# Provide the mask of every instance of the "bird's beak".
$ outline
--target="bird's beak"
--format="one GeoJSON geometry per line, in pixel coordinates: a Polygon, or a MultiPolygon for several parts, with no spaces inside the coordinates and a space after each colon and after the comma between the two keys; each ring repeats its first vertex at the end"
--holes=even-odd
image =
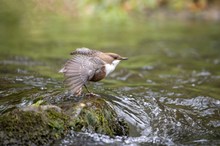
{"type": "Polygon", "coordinates": [[[121,57],[120,60],[128,60],[128,57],[121,57]]]}

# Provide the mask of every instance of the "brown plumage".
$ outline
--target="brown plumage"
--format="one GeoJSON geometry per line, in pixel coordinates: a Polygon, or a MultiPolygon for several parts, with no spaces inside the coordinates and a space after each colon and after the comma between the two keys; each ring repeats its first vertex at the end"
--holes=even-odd
{"type": "Polygon", "coordinates": [[[91,81],[96,82],[101,80],[114,70],[118,63],[122,60],[127,60],[127,58],[114,53],[104,53],[100,51],[88,49],[89,48],[79,48],[69,54],[73,55],[73,57],[66,62],[64,66],[59,72],[64,74],[65,79],[64,82],[71,92],[72,94],[76,95],[76,96],[81,94],[82,90],[82,86],[86,86],[86,82],[91,81]]]}

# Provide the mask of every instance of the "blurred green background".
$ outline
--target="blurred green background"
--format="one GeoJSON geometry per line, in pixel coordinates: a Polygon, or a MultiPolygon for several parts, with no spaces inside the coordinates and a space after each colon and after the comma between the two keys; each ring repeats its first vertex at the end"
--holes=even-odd
{"type": "MultiPolygon", "coordinates": [[[[176,39],[182,35],[187,35],[187,31],[180,27],[197,21],[197,24],[211,21],[213,26],[220,21],[220,16],[219,12],[220,4],[219,0],[142,0],[138,1],[134,0],[86,0],[82,1],[70,0],[18,0],[0,0],[0,43],[1,59],[8,56],[19,55],[28,56],[32,58],[44,59],[49,57],[54,59],[59,58],[66,57],[69,52],[78,47],[88,47],[96,49],[117,50],[119,54],[122,47],[131,50],[126,55],[132,55],[133,51],[138,52],[137,46],[137,42],[141,39],[146,37],[149,42],[148,46],[153,45],[152,40],[159,41],[166,39],[176,39]],[[178,30],[178,32],[173,31],[172,29],[178,30]],[[167,36],[167,32],[172,34],[167,36]]],[[[198,29],[195,24],[195,28],[191,28],[197,32],[202,29],[198,24],[198,29]]]]}

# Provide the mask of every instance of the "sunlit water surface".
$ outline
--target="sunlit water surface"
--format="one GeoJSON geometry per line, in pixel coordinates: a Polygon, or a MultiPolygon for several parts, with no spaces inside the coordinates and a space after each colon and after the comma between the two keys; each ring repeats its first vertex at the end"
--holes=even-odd
{"type": "Polygon", "coordinates": [[[65,28],[58,26],[52,29],[48,29],[47,27],[37,28],[33,32],[33,36],[14,45],[7,43],[1,45],[0,64],[0,113],[3,114],[15,108],[28,106],[40,99],[42,99],[52,104],[59,105],[65,102],[75,102],[79,99],[70,96],[64,87],[62,81],[62,76],[58,72],[65,60],[70,57],[68,53],[78,47],[85,47],[96,48],[103,51],[112,51],[130,57],[128,61],[121,62],[115,71],[107,79],[97,83],[88,85],[90,89],[104,97],[109,106],[113,107],[120,117],[128,123],[130,128],[129,136],[123,137],[110,137],[95,133],[83,133],[71,131],[61,140],[56,141],[54,145],[88,145],[92,146],[101,145],[155,145],[159,144],[168,145],[220,145],[220,32],[218,24],[213,24],[197,22],[192,22],[180,24],[173,23],[161,24],[159,22],[134,25],[124,24],[124,27],[117,25],[113,27],[107,24],[91,27],[83,22],[65,26],[65,28]],[[39,32],[43,30],[46,32],[39,32]]]}

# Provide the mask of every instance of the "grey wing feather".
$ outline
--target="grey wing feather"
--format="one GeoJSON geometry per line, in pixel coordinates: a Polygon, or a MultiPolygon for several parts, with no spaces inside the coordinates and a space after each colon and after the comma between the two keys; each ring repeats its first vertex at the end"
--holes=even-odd
{"type": "Polygon", "coordinates": [[[77,48],[77,49],[69,54],[74,55],[78,54],[85,55],[92,55],[100,52],[101,51],[93,50],[92,50],[88,48],[77,48]]]}
{"type": "Polygon", "coordinates": [[[95,72],[102,67],[103,63],[99,58],[82,55],[75,55],[72,59],[68,60],[63,69],[61,69],[64,74],[65,78],[64,82],[73,94],[78,94],[78,92],[82,90],[82,86],[90,79],[94,76],[95,72]]]}

